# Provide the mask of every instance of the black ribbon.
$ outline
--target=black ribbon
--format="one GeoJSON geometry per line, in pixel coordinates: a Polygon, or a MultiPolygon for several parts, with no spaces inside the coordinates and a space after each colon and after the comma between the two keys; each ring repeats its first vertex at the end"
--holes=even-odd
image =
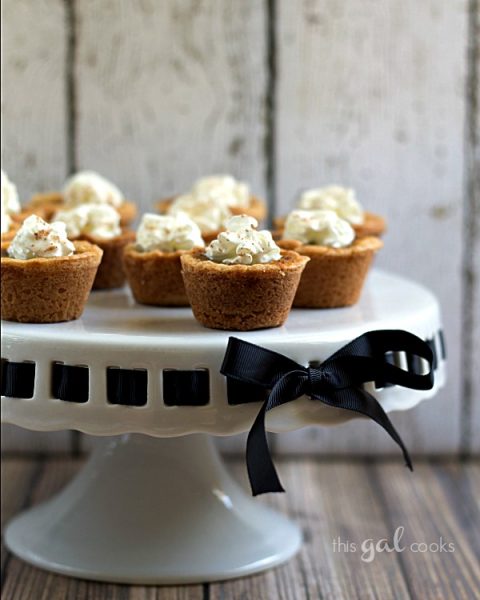
{"type": "Polygon", "coordinates": [[[364,390],[361,384],[374,381],[379,388],[391,384],[418,390],[427,390],[433,388],[433,358],[432,351],[428,344],[413,334],[399,330],[379,330],[365,333],[340,349],[318,367],[305,367],[280,354],[230,336],[221,370],[222,374],[233,380],[256,385],[271,391],[263,404],[248,435],[246,461],[253,495],[269,492],[284,492],[269,452],[265,428],[265,415],[269,410],[306,395],[327,405],[359,413],[370,418],[383,427],[402,450],[407,466],[413,471],[409,454],[402,440],[376,398],[364,390]],[[387,353],[400,351],[425,359],[429,366],[428,373],[424,374],[404,370],[392,364],[387,357],[387,353]]]}

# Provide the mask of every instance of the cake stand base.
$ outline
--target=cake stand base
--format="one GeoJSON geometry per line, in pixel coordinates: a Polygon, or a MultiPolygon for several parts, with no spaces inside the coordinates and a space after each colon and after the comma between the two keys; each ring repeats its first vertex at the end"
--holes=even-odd
{"type": "Polygon", "coordinates": [[[253,574],[284,562],[296,553],[302,543],[299,528],[279,514],[255,501],[229,476],[211,440],[205,435],[192,435],[178,438],[158,439],[140,435],[126,435],[119,438],[111,438],[95,452],[78,476],[58,495],[49,501],[22,514],[11,522],[5,533],[6,544],[12,552],[31,564],[60,574],[101,581],[147,584],[174,584],[206,582],[253,574]]]}

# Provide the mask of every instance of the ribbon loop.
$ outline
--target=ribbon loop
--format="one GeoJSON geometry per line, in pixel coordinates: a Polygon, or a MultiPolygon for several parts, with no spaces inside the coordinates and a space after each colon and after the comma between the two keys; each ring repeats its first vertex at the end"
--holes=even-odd
{"type": "Polygon", "coordinates": [[[407,466],[413,469],[407,449],[377,399],[362,388],[364,383],[374,381],[382,385],[389,384],[398,385],[412,389],[427,390],[433,388],[433,354],[427,343],[409,332],[398,330],[379,330],[365,333],[343,347],[317,367],[305,367],[280,354],[233,337],[229,338],[227,349],[220,372],[235,381],[255,384],[270,391],[249,433],[247,444],[247,467],[253,494],[284,491],[276,472],[269,452],[265,428],[265,416],[269,410],[295,400],[304,395],[330,406],[356,412],[370,418],[382,427],[402,449],[407,466]],[[420,357],[428,363],[428,373],[422,374],[403,370],[387,360],[387,353],[399,351],[420,357]]]}

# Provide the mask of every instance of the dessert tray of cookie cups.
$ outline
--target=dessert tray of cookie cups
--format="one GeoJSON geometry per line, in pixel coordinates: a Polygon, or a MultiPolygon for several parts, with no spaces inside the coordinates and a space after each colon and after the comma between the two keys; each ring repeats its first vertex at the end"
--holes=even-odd
{"type": "MultiPolygon", "coordinates": [[[[322,310],[293,308],[282,327],[243,332],[206,329],[194,318],[190,308],[162,308],[137,304],[128,289],[92,292],[81,319],[46,325],[2,321],[2,421],[36,431],[74,430],[104,438],[82,470],[58,496],[15,517],[4,534],[8,547],[17,555],[36,566],[67,575],[103,581],[152,584],[167,584],[221,580],[255,573],[279,564],[294,556],[301,544],[300,527],[258,500],[231,478],[213,443],[213,438],[250,431],[264,405],[265,392],[247,380],[239,381],[224,374],[232,343],[247,343],[251,349],[297,365],[297,370],[311,378],[328,358],[366,332],[402,330],[418,336],[429,349],[429,363],[435,379],[430,389],[409,389],[390,380],[364,380],[363,386],[386,413],[411,409],[422,400],[433,397],[444,384],[446,362],[439,306],[434,296],[422,286],[383,271],[371,271],[359,303],[349,308],[322,310]]],[[[279,434],[309,425],[337,425],[359,414],[317,401],[306,394],[266,409],[265,430],[279,434]]],[[[423,359],[396,346],[388,354],[388,363],[399,372],[420,374],[428,370],[423,359]]]]}

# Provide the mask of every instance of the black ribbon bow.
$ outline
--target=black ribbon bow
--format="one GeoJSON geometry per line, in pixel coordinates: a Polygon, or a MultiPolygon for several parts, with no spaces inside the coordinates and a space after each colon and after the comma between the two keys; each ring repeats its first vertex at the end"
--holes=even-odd
{"type": "Polygon", "coordinates": [[[268,396],[256,418],[248,436],[246,457],[248,473],[253,495],[269,492],[284,492],[269,452],[265,428],[265,416],[267,411],[306,395],[327,405],[356,412],[369,417],[385,429],[402,450],[407,466],[412,470],[412,464],[406,447],[377,399],[363,389],[362,384],[374,381],[379,388],[389,383],[417,390],[427,390],[433,388],[433,354],[427,343],[409,332],[398,330],[382,330],[368,332],[358,337],[333,354],[318,367],[304,367],[283,355],[230,336],[221,370],[222,374],[235,381],[256,385],[270,391],[268,396]],[[404,370],[388,362],[387,353],[400,351],[426,359],[429,366],[428,373],[424,374],[404,370]]]}

